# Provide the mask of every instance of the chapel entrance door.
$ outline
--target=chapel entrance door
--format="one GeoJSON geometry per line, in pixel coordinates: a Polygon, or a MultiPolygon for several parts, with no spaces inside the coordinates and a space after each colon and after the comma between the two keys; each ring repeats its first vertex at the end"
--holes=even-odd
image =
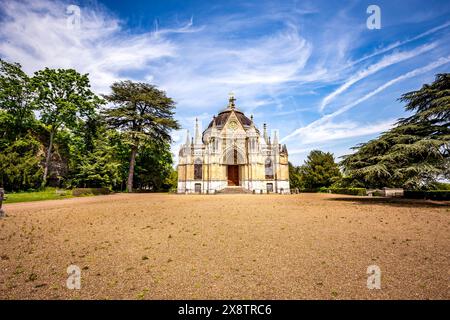
{"type": "Polygon", "coordinates": [[[237,165],[228,165],[227,168],[228,186],[239,186],[239,166],[237,165]]]}

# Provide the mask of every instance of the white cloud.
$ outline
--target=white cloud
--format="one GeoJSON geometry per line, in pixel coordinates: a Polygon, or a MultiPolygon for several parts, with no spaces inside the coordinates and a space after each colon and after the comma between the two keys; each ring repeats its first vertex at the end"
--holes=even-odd
{"type": "Polygon", "coordinates": [[[354,84],[359,81],[383,69],[392,65],[411,58],[421,54],[430,50],[436,47],[436,42],[431,44],[425,45],[414,49],[410,51],[398,52],[385,57],[380,61],[363,70],[359,71],[348,79],[339,87],[334,91],[325,97],[322,101],[320,105],[320,111],[323,111],[324,108],[334,100],[337,96],[341,94],[354,84]]]}
{"type": "Polygon", "coordinates": [[[158,73],[156,77],[163,88],[167,88],[183,108],[195,109],[215,113],[226,105],[228,92],[233,91],[237,97],[239,106],[244,106],[247,112],[263,105],[269,101],[273,102],[289,81],[298,81],[305,66],[312,52],[312,45],[302,38],[296,28],[288,27],[257,38],[238,43],[207,33],[195,39],[187,38],[177,43],[183,56],[175,59],[176,63],[158,73]]]}
{"type": "Polygon", "coordinates": [[[127,29],[124,22],[101,7],[81,7],[81,30],[68,29],[66,9],[68,2],[44,0],[18,2],[11,0],[5,0],[0,10],[5,18],[1,21],[0,36],[3,40],[0,45],[0,57],[21,63],[29,74],[44,67],[59,68],[74,68],[83,73],[89,73],[93,89],[99,93],[106,93],[114,81],[125,79],[151,81],[169,93],[178,104],[178,109],[214,113],[225,105],[228,91],[235,91],[240,104],[249,110],[265,104],[251,104],[258,101],[276,102],[279,94],[285,90],[287,82],[309,82],[326,78],[329,70],[316,64],[306,71],[305,67],[310,58],[313,48],[312,44],[303,37],[295,24],[285,21],[284,25],[258,36],[240,40],[228,37],[230,33],[252,28],[281,17],[276,18],[272,15],[250,19],[240,16],[216,17],[213,24],[194,26],[194,18],[177,28],[157,26],[155,31],[137,34],[127,29]]]}
{"type": "Polygon", "coordinates": [[[373,124],[364,124],[351,121],[345,121],[337,123],[329,122],[315,126],[309,130],[304,130],[301,135],[299,135],[297,139],[301,145],[316,144],[332,141],[364,136],[382,132],[391,128],[393,123],[395,123],[396,119],[389,119],[373,124]]]}
{"type": "Polygon", "coordinates": [[[299,128],[295,130],[291,133],[282,139],[281,138],[281,142],[290,140],[294,137],[300,135],[310,132],[314,132],[318,126],[330,121],[337,116],[349,110],[372,97],[391,86],[397,83],[406,79],[411,78],[416,76],[430,71],[438,67],[446,64],[450,62],[450,56],[446,57],[441,57],[436,61],[429,64],[423,67],[415,69],[391,80],[360,98],[351,103],[341,107],[333,113],[326,115],[316,120],[304,127],[299,128]]]}
{"type": "Polygon", "coordinates": [[[106,12],[83,7],[81,9],[81,25],[79,30],[68,28],[67,23],[66,4],[61,2],[45,1],[4,1],[1,10],[5,17],[1,23],[0,36],[3,40],[0,45],[0,55],[9,60],[20,62],[27,72],[33,72],[44,67],[63,68],[74,68],[83,73],[89,73],[93,88],[99,92],[107,92],[112,82],[122,79],[121,72],[145,69],[147,64],[162,58],[174,56],[177,48],[170,42],[149,32],[137,35],[130,35],[122,30],[121,21],[106,12]]]}
{"type": "Polygon", "coordinates": [[[353,65],[361,62],[376,56],[392,50],[399,47],[411,42],[418,40],[432,34],[437,32],[450,26],[450,21],[436,27],[430,29],[418,35],[403,41],[398,41],[389,45],[361,58],[351,62],[350,65],[353,65]]]}

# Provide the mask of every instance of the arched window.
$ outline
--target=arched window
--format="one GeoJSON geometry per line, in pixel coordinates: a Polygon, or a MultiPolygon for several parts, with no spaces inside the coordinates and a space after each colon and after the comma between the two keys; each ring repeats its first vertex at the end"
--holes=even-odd
{"type": "Polygon", "coordinates": [[[255,149],[255,139],[253,138],[249,138],[249,150],[251,151],[255,151],[256,147],[255,149]]]}
{"type": "Polygon", "coordinates": [[[202,161],[200,159],[196,159],[194,163],[194,179],[197,180],[201,180],[202,178],[202,161]]]}
{"type": "Polygon", "coordinates": [[[269,158],[268,157],[265,161],[265,178],[268,179],[273,179],[273,164],[271,159],[269,158]]]}

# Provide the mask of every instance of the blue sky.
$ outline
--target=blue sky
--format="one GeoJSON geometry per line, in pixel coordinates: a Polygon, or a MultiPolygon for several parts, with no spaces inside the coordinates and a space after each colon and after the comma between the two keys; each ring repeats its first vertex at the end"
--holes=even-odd
{"type": "MultiPolygon", "coordinates": [[[[150,82],[165,90],[177,103],[176,117],[184,128],[192,130],[196,116],[205,127],[212,117],[226,106],[229,91],[235,92],[238,107],[249,115],[253,114],[257,126],[267,123],[269,129],[278,129],[282,142],[287,144],[291,162],[301,164],[310,150],[317,149],[333,152],[336,157],[349,153],[351,147],[375,137],[381,132],[390,128],[397,118],[407,115],[398,99],[402,93],[417,89],[424,83],[432,82],[436,73],[450,71],[450,1],[444,1],[228,1],[64,1],[34,0],[16,1],[0,0],[0,56],[10,61],[20,62],[29,74],[46,66],[57,68],[75,68],[82,73],[89,73],[94,90],[98,93],[107,93],[112,82],[125,79],[150,82]],[[367,7],[373,3],[381,8],[381,30],[371,30],[366,27],[367,7]],[[70,28],[66,21],[74,16],[66,11],[69,4],[80,6],[80,27],[70,28]]],[[[184,141],[185,129],[173,133],[173,152],[177,155],[178,145],[184,141]]]]}

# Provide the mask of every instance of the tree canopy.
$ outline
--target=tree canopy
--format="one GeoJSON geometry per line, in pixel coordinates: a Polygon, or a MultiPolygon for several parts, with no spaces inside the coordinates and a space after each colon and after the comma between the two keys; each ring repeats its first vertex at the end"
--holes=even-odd
{"type": "Polygon", "coordinates": [[[174,101],[170,98],[166,96],[165,92],[158,90],[155,86],[145,83],[137,83],[129,81],[115,82],[111,87],[112,94],[103,96],[114,105],[104,111],[105,118],[110,127],[116,129],[120,129],[127,138],[131,150],[130,154],[129,169],[127,185],[127,190],[132,193],[136,159],[136,157],[143,141],[150,139],[163,144],[171,141],[170,130],[179,128],[177,121],[173,118],[175,105],[174,101]]]}
{"type": "Polygon", "coordinates": [[[302,179],[305,187],[311,189],[322,187],[328,187],[338,180],[341,176],[338,165],[335,163],[334,158],[332,153],[319,151],[320,150],[313,150],[307,157],[304,164],[301,168],[302,179]]]}
{"type": "Polygon", "coordinates": [[[0,104],[2,112],[0,114],[2,124],[8,126],[8,131],[4,127],[0,138],[11,140],[18,138],[25,133],[33,126],[34,116],[33,112],[34,108],[33,104],[34,98],[33,91],[31,87],[30,79],[26,73],[22,71],[20,64],[14,63],[8,63],[0,58],[0,104]]]}
{"type": "Polygon", "coordinates": [[[369,187],[403,187],[412,189],[423,188],[429,188],[440,179],[450,179],[449,159],[450,127],[450,74],[438,74],[433,84],[426,84],[419,90],[406,93],[400,97],[400,101],[405,102],[405,110],[413,112],[409,117],[400,119],[392,129],[382,134],[377,138],[354,147],[355,153],[345,156],[341,164],[351,184],[369,187]]]}
{"type": "Polygon", "coordinates": [[[79,73],[72,69],[46,69],[38,71],[31,77],[22,71],[21,65],[0,60],[0,186],[9,191],[17,191],[35,189],[45,186],[72,187],[105,187],[117,190],[124,190],[129,179],[130,155],[133,145],[139,146],[140,153],[136,153],[136,180],[133,187],[154,191],[173,189],[174,173],[172,155],[170,151],[170,129],[178,127],[173,118],[175,103],[155,87],[149,84],[136,84],[129,82],[118,83],[110,96],[115,107],[125,107],[125,117],[120,116],[118,108],[112,108],[110,112],[103,113],[101,108],[105,101],[91,92],[88,75],[79,73]],[[132,109],[133,119],[125,120],[132,109]],[[136,103],[136,110],[131,105],[126,101],[136,103]],[[120,86],[127,83],[128,87],[120,86]]]}
{"type": "Polygon", "coordinates": [[[314,150],[309,153],[303,165],[296,167],[289,163],[290,184],[291,188],[308,189],[317,189],[323,187],[329,187],[333,184],[338,182],[341,177],[341,173],[332,153],[320,151],[321,150],[314,150]]]}
{"type": "Polygon", "coordinates": [[[36,92],[36,97],[33,101],[34,108],[40,111],[40,120],[45,126],[49,133],[49,140],[47,146],[47,152],[44,164],[43,181],[44,186],[46,183],[52,152],[54,136],[59,129],[63,126],[69,129],[74,128],[79,122],[81,117],[93,114],[96,107],[103,102],[90,90],[89,78],[87,74],[82,75],[73,69],[52,69],[46,68],[43,70],[37,71],[31,81],[33,90],[36,92]]]}

